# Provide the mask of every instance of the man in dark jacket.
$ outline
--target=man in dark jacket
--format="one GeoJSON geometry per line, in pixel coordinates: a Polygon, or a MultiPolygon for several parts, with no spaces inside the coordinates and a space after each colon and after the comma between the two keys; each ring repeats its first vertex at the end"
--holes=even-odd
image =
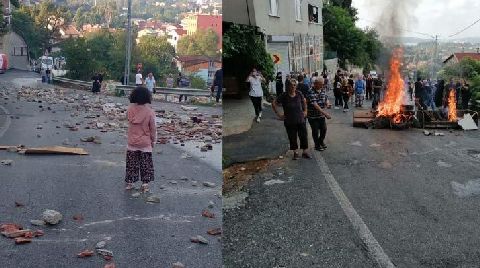
{"type": "Polygon", "coordinates": [[[299,75],[298,78],[298,80],[297,91],[301,92],[303,96],[307,96],[309,89],[309,87],[305,84],[304,83],[304,79],[303,75],[299,75]]]}
{"type": "Polygon", "coordinates": [[[282,79],[282,72],[278,72],[276,78],[276,86],[275,84],[276,90],[276,96],[280,96],[284,91],[284,87],[282,79]]]}
{"type": "Polygon", "coordinates": [[[415,97],[422,109],[426,110],[427,108],[425,104],[425,94],[423,85],[420,76],[418,79],[417,77],[417,82],[415,82],[415,97]]]}
{"type": "Polygon", "coordinates": [[[218,103],[220,99],[222,93],[223,87],[223,69],[221,68],[215,72],[213,86],[212,84],[212,88],[214,91],[216,87],[217,90],[216,95],[216,102],[218,103]]]}

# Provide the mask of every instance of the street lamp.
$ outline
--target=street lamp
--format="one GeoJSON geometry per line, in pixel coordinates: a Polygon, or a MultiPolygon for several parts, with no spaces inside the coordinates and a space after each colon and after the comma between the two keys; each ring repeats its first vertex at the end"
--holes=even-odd
{"type": "Polygon", "coordinates": [[[131,40],[132,33],[131,20],[131,12],[132,0],[128,0],[127,21],[127,40],[126,45],[127,43],[126,50],[125,70],[124,75],[124,81],[123,81],[125,85],[128,85],[129,81],[130,70],[131,50],[131,45],[132,47],[131,40]]]}

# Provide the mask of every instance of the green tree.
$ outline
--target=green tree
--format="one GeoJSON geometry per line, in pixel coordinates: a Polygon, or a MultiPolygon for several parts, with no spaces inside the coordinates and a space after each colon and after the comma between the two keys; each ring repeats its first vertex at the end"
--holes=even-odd
{"type": "MultiPolygon", "coordinates": [[[[6,23],[3,16],[0,16],[0,37],[1,37],[5,34],[7,30],[6,23]]],[[[0,10],[3,10],[3,2],[0,2],[0,10]]]]}
{"type": "Polygon", "coordinates": [[[237,24],[223,23],[223,57],[224,75],[236,77],[240,87],[245,84],[243,82],[254,67],[260,70],[266,79],[272,81],[274,76],[274,64],[271,56],[266,50],[262,36],[255,27],[237,24]]]}
{"type": "Polygon", "coordinates": [[[198,30],[195,34],[181,38],[178,42],[177,46],[178,54],[181,55],[203,55],[211,57],[219,55],[219,51],[217,48],[219,38],[216,33],[216,32],[211,29],[206,30],[198,30]]]}
{"type": "Polygon", "coordinates": [[[97,68],[95,61],[92,61],[92,54],[88,46],[88,44],[85,38],[71,38],[62,43],[62,52],[66,59],[66,69],[69,70],[68,75],[71,78],[75,79],[90,80],[92,75],[92,71],[97,68]]]}
{"type": "Polygon", "coordinates": [[[40,34],[42,32],[35,23],[34,19],[31,15],[31,10],[25,6],[21,6],[20,8],[13,11],[12,14],[12,27],[13,31],[20,35],[25,41],[29,49],[29,53],[32,58],[36,59],[42,55],[43,44],[42,37],[40,34]]]}
{"type": "Polygon", "coordinates": [[[207,85],[205,80],[202,78],[196,75],[193,75],[189,77],[190,81],[191,85],[190,83],[191,88],[201,89],[205,89],[207,85]]]}
{"type": "Polygon", "coordinates": [[[159,37],[147,36],[143,36],[140,40],[138,45],[135,47],[134,52],[133,63],[142,63],[143,69],[147,72],[152,72],[157,78],[157,80],[163,78],[167,74],[175,72],[172,68],[172,62],[175,56],[175,50],[173,46],[168,42],[166,36],[159,37]]]}

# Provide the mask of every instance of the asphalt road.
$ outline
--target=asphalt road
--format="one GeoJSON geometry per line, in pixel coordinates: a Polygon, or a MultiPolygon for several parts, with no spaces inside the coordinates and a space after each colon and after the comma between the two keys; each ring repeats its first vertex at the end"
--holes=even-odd
{"type": "MultiPolygon", "coordinates": [[[[480,262],[480,234],[477,227],[480,220],[478,209],[480,201],[480,131],[471,132],[440,130],[446,136],[424,136],[422,130],[414,129],[401,131],[352,128],[352,112],[344,113],[340,110],[331,110],[333,119],[329,121],[327,138],[328,150],[317,154],[326,161],[327,167],[356,211],[393,264],[398,267],[478,267],[480,262]]],[[[224,212],[224,256],[227,267],[376,267],[376,261],[359,239],[358,228],[350,223],[326,182],[326,171],[314,160],[292,161],[289,153],[284,162],[265,174],[257,175],[246,190],[249,195],[244,208],[224,212]],[[257,258],[250,257],[256,252],[262,256],[257,258]]]]}
{"type": "MultiPolygon", "coordinates": [[[[125,147],[126,140],[122,132],[101,133],[97,130],[88,130],[81,127],[79,131],[73,132],[62,126],[64,121],[78,122],[87,121],[82,116],[74,117],[60,105],[50,105],[53,111],[40,112],[39,103],[18,101],[13,96],[8,100],[1,100],[0,104],[8,110],[13,118],[9,127],[0,139],[1,145],[12,145],[23,144],[29,146],[62,145],[63,140],[68,139],[72,145],[77,144],[89,152],[89,156],[21,155],[0,150],[0,159],[10,159],[14,161],[12,166],[0,166],[0,208],[1,222],[15,222],[29,228],[34,227],[29,224],[30,219],[39,219],[43,210],[54,209],[62,213],[65,219],[58,225],[39,228],[45,230],[45,235],[26,245],[15,245],[14,241],[0,236],[0,267],[102,267],[107,262],[98,256],[85,259],[76,258],[76,254],[85,249],[92,249],[98,241],[107,241],[106,248],[113,251],[115,264],[119,267],[171,267],[177,260],[189,267],[221,267],[221,243],[218,237],[211,236],[206,233],[208,229],[222,227],[220,158],[221,144],[214,144],[214,151],[202,156],[191,152],[198,149],[193,144],[183,147],[171,144],[159,145],[154,149],[155,180],[151,185],[151,195],[160,196],[160,203],[150,204],[144,201],[145,196],[136,198],[124,190],[125,147]],[[94,135],[100,136],[103,144],[82,143],[79,138],[94,135]],[[202,210],[207,208],[210,201],[214,202],[214,207],[209,210],[217,216],[212,220],[201,216],[202,210]],[[190,237],[200,235],[210,240],[208,245],[190,243],[190,237]],[[217,187],[209,188],[202,186],[203,181],[216,183],[217,187]],[[75,214],[83,214],[83,221],[72,220],[75,214]],[[24,203],[25,207],[16,207],[14,201],[24,203]],[[182,157],[189,150],[193,158],[182,157]],[[36,129],[37,124],[43,124],[43,129],[36,129]],[[199,182],[194,186],[193,180],[199,182]]],[[[38,77],[33,73],[13,71],[0,76],[0,81],[12,81],[18,84],[35,84],[38,77]]],[[[182,112],[178,104],[156,103],[167,111],[182,112]]],[[[221,114],[221,108],[199,107],[200,112],[207,114],[221,114]]],[[[113,98],[120,103],[126,99],[113,98]]]]}

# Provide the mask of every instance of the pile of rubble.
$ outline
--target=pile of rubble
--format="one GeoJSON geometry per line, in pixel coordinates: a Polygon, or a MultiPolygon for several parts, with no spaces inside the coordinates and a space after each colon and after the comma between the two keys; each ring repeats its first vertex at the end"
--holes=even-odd
{"type": "MultiPolygon", "coordinates": [[[[88,129],[96,129],[102,132],[109,132],[116,131],[125,134],[128,124],[126,117],[127,104],[121,103],[117,103],[110,97],[77,93],[74,89],[72,94],[67,94],[62,88],[51,88],[45,89],[33,88],[24,86],[18,91],[17,96],[18,99],[22,98],[27,101],[39,103],[40,112],[47,111],[56,112],[50,105],[59,104],[65,105],[65,111],[69,112],[72,118],[84,117],[76,122],[70,121],[64,122],[62,125],[72,131],[77,131],[81,128],[88,129]]],[[[183,145],[189,141],[206,143],[201,148],[202,151],[207,151],[212,149],[212,144],[220,143],[222,136],[222,129],[221,116],[217,115],[207,116],[197,112],[195,107],[186,107],[182,106],[182,109],[186,112],[182,114],[156,109],[158,136],[158,143],[163,144],[170,143],[183,145]]]]}

